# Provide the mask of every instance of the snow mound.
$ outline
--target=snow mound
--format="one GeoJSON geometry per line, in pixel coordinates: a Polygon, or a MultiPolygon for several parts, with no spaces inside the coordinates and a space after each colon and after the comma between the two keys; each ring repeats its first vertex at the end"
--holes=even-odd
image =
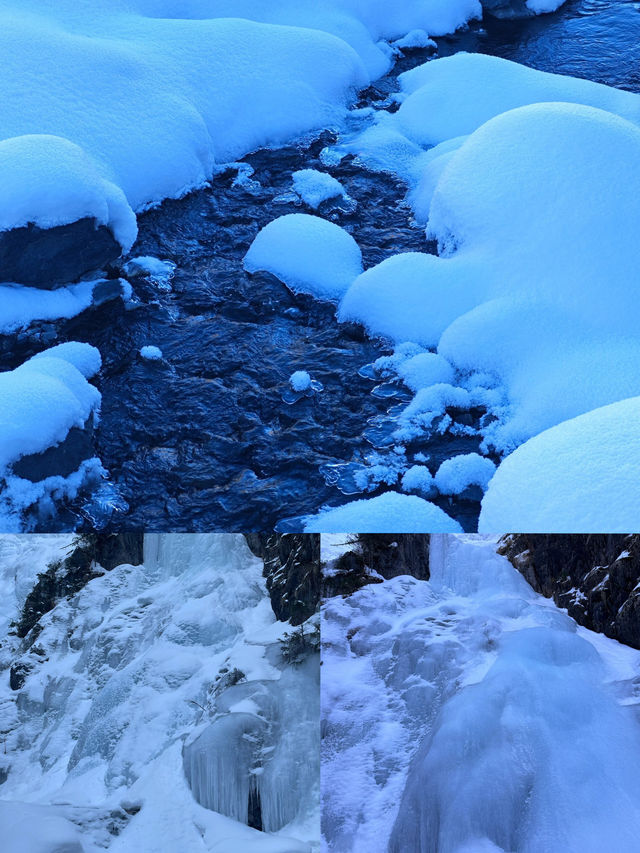
{"type": "Polygon", "coordinates": [[[68,224],[84,218],[94,219],[98,224],[108,226],[125,252],[130,249],[137,236],[136,218],[121,189],[103,177],[97,164],[78,145],[58,136],[37,134],[14,137],[0,141],[0,172],[3,176],[0,192],[0,232],[34,223],[43,229],[68,224]]]}
{"type": "Polygon", "coordinates": [[[83,427],[90,415],[98,411],[101,398],[99,391],[85,378],[94,374],[100,367],[100,353],[88,344],[69,342],[40,353],[14,370],[0,374],[0,472],[5,472],[8,466],[24,455],[39,453],[62,442],[72,427],[83,427]]]}
{"type": "Polygon", "coordinates": [[[312,380],[310,374],[305,371],[300,370],[294,372],[290,377],[289,382],[293,390],[297,392],[303,392],[309,390],[312,386],[312,380]]]}
{"type": "Polygon", "coordinates": [[[581,104],[605,110],[634,122],[640,122],[640,96],[587,80],[540,71],[502,58],[483,54],[457,53],[451,56],[428,62],[402,74],[399,79],[405,97],[393,123],[408,139],[421,146],[431,146],[471,133],[493,117],[519,107],[542,102],[563,102],[581,104]],[[455,110],[451,105],[451,97],[455,96],[455,110]]]}
{"type": "Polygon", "coordinates": [[[306,214],[288,214],[269,223],[258,233],[244,259],[245,269],[251,273],[262,270],[272,273],[294,291],[310,293],[322,299],[337,299],[342,295],[362,271],[362,257],[360,249],[351,235],[339,226],[322,218],[306,214]]]}
{"type": "Polygon", "coordinates": [[[363,532],[448,532],[457,532],[461,530],[460,525],[432,503],[416,496],[391,492],[387,492],[374,498],[356,500],[337,508],[324,510],[314,517],[308,517],[305,521],[305,532],[337,533],[354,531],[363,532]]]}
{"type": "Polygon", "coordinates": [[[517,529],[527,532],[626,532],[638,527],[640,497],[640,396],[603,407],[562,423],[532,438],[504,460],[491,481],[483,500],[479,524],[479,531],[505,532],[517,529]]]}
{"type": "Polygon", "coordinates": [[[398,373],[404,382],[411,390],[415,391],[437,383],[452,384],[454,377],[454,371],[448,361],[439,354],[430,352],[424,352],[406,360],[400,365],[398,373]]]}
{"type": "Polygon", "coordinates": [[[459,494],[470,486],[478,486],[484,491],[496,470],[496,466],[491,460],[476,453],[470,453],[452,457],[443,461],[434,477],[435,485],[442,494],[459,494]]]}
{"type": "Polygon", "coordinates": [[[312,169],[306,169],[293,172],[292,177],[294,190],[306,204],[316,210],[323,201],[338,197],[345,197],[346,193],[341,183],[329,174],[312,169]]]}

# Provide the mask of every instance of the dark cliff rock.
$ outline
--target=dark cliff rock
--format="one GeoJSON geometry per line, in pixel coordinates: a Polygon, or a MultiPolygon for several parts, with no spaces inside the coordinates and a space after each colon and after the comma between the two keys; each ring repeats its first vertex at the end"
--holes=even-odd
{"type": "Polygon", "coordinates": [[[264,574],[274,613],[279,621],[289,621],[293,625],[300,625],[317,611],[320,601],[320,536],[313,534],[245,534],[246,541],[253,553],[264,561],[264,574]]]}
{"type": "Polygon", "coordinates": [[[512,534],[501,538],[499,549],[523,575],[536,591],[553,600],[580,624],[635,648],[640,648],[640,535],[606,534],[570,535],[524,534],[512,534]]]}
{"type": "Polygon", "coordinates": [[[330,571],[325,571],[323,579],[323,594],[327,597],[335,595],[348,595],[367,584],[380,582],[401,575],[410,575],[421,580],[429,580],[429,534],[358,534],[353,537],[352,550],[345,551],[334,563],[330,571]]]}
{"type": "Polygon", "coordinates": [[[122,249],[109,229],[89,218],[85,218],[70,224],[44,229],[32,224],[0,233],[0,281],[18,283],[43,289],[51,289],[77,280],[84,274],[101,269],[120,256],[122,249]]]}
{"type": "Polygon", "coordinates": [[[16,631],[19,637],[24,638],[37,624],[40,618],[52,609],[61,598],[75,594],[89,581],[106,570],[110,570],[126,562],[137,566],[143,562],[143,532],[111,534],[94,533],[79,537],[73,549],[65,559],[51,565],[39,575],[36,584],[27,597],[16,631]]]}

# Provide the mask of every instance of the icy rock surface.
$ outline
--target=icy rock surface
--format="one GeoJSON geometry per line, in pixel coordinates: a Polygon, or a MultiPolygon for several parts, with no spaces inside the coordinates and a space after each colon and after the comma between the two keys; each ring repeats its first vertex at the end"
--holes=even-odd
{"type": "Polygon", "coordinates": [[[368,586],[348,597],[329,599],[323,615],[323,832],[327,850],[345,853],[499,851],[531,853],[544,849],[551,853],[596,851],[612,844],[618,850],[633,853],[640,824],[640,787],[635,769],[640,751],[640,727],[635,709],[635,688],[640,670],[639,653],[581,628],[555,606],[535,593],[505,558],[497,555],[495,537],[435,535],[431,535],[430,582],[403,577],[368,586]]]}
{"type": "MultiPolygon", "coordinates": [[[[232,849],[278,853],[309,853],[317,839],[318,774],[306,758],[302,765],[296,747],[315,755],[309,740],[318,737],[317,683],[313,691],[313,655],[301,669],[286,666],[280,654],[280,640],[290,626],[275,621],[258,559],[252,556],[241,534],[146,535],[142,566],[123,565],[95,578],[69,599],[64,599],[40,620],[41,632],[3,650],[3,668],[12,659],[30,664],[24,685],[12,692],[4,679],[0,699],[7,731],[6,779],[2,796],[10,802],[68,803],[87,853],[104,829],[110,811],[124,810],[123,827],[107,844],[118,853],[138,848],[224,853],[232,849]],[[266,834],[197,804],[184,773],[183,745],[214,727],[218,716],[257,719],[264,736],[263,816],[279,834],[266,834]],[[295,773],[306,773],[307,786],[293,802],[295,773]],[[306,722],[298,728],[291,720],[300,719],[305,701],[306,722]],[[94,811],[96,820],[79,822],[78,813],[88,815],[94,811]]],[[[216,751],[199,755],[201,773],[214,773],[216,751]]],[[[14,536],[7,547],[19,550],[20,540],[14,536]]]]}

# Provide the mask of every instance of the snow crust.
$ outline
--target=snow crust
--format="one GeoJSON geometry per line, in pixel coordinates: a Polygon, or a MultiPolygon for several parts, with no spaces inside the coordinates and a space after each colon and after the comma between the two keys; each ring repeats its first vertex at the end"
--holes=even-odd
{"type": "Polygon", "coordinates": [[[376,497],[352,501],[340,507],[322,510],[315,516],[305,518],[304,527],[305,532],[337,533],[349,531],[368,532],[406,532],[445,531],[456,532],[461,530],[460,525],[437,506],[420,497],[392,492],[386,492],[376,497]]]}
{"type": "Polygon", "coordinates": [[[362,257],[360,249],[352,236],[340,226],[319,217],[306,214],[288,214],[269,223],[258,233],[244,259],[245,269],[249,272],[264,270],[276,276],[294,291],[310,293],[321,299],[338,299],[362,271],[362,257]]]}
{"type": "MultiPolygon", "coordinates": [[[[44,650],[20,692],[10,691],[6,677],[0,687],[0,702],[11,761],[3,796],[15,816],[30,808],[34,827],[21,827],[27,842],[45,826],[47,810],[55,803],[58,817],[75,825],[82,845],[76,852],[94,853],[107,846],[116,853],[148,849],[224,853],[237,849],[262,853],[310,853],[317,848],[319,831],[318,656],[312,654],[299,668],[286,665],[280,654],[281,639],[292,627],[275,621],[262,575],[262,563],[250,553],[243,536],[228,534],[146,534],[143,566],[123,565],[95,577],[73,597],[62,599],[43,619],[37,645],[44,650]],[[237,726],[249,718],[262,736],[254,751],[260,763],[244,766],[245,775],[225,774],[224,790],[233,798],[233,785],[243,786],[252,768],[261,777],[264,817],[272,823],[265,834],[207,807],[214,804],[197,795],[197,787],[213,779],[217,760],[228,744],[210,736],[222,720],[237,726]],[[117,813],[121,824],[117,838],[108,834],[107,827],[117,813]],[[198,750],[198,767],[185,775],[192,750],[198,750]],[[297,786],[302,773],[306,784],[297,786]]],[[[32,543],[28,537],[0,537],[0,560],[7,558],[6,586],[10,588],[12,571],[31,559],[44,571],[43,561],[60,549],[61,541],[32,543]]],[[[22,652],[15,638],[0,654],[3,669],[22,652]]],[[[24,847],[8,845],[7,853],[23,853],[24,847]]],[[[42,847],[42,853],[54,853],[58,848],[42,847]]]]}
{"type": "Polygon", "coordinates": [[[635,769],[640,748],[640,731],[633,685],[640,669],[640,653],[577,626],[565,613],[534,592],[505,558],[495,554],[495,537],[433,535],[431,549],[429,583],[406,576],[367,586],[350,596],[330,598],[323,610],[323,830],[326,849],[340,853],[401,853],[473,853],[499,851],[592,853],[609,845],[625,853],[635,850],[640,822],[640,787],[635,769]]]}

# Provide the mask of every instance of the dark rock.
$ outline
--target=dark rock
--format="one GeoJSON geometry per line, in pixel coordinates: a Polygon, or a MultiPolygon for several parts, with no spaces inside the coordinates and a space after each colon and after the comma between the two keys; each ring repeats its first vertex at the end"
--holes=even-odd
{"type": "Polygon", "coordinates": [[[383,578],[388,579],[402,575],[410,575],[421,580],[429,580],[429,534],[358,534],[353,537],[353,549],[343,553],[335,562],[330,573],[325,572],[323,579],[323,594],[327,597],[335,595],[348,595],[370,583],[381,583],[383,578]]]}
{"type": "Polygon", "coordinates": [[[359,534],[357,538],[359,547],[366,565],[386,579],[402,575],[410,575],[421,580],[428,580],[430,576],[429,571],[429,550],[430,538],[429,534],[359,534]]]}
{"type": "Polygon", "coordinates": [[[535,14],[526,4],[525,0],[481,0],[483,11],[496,18],[504,20],[515,20],[533,17],[535,14]]]}
{"type": "Polygon", "coordinates": [[[498,551],[506,556],[536,591],[553,600],[581,625],[606,635],[635,648],[640,648],[640,535],[604,534],[573,535],[513,534],[502,538],[498,551]]]}
{"type": "Polygon", "coordinates": [[[11,466],[14,474],[32,482],[38,482],[52,476],[66,477],[78,470],[82,462],[94,456],[93,442],[94,420],[92,414],[85,424],[83,428],[73,427],[61,443],[40,453],[23,456],[11,466]]]}
{"type": "Polygon", "coordinates": [[[10,688],[15,691],[20,690],[23,686],[29,673],[32,669],[32,666],[24,662],[16,662],[11,665],[10,672],[10,688]]]}
{"type": "MultiPolygon", "coordinates": [[[[39,575],[36,584],[27,597],[16,631],[19,637],[25,637],[35,627],[42,616],[54,608],[59,599],[76,594],[88,581],[102,574],[102,569],[110,570],[119,565],[126,564],[139,565],[143,558],[143,532],[133,532],[131,533],[92,533],[81,536],[76,540],[74,550],[64,559],[49,565],[45,571],[39,575]]],[[[37,629],[30,637],[33,641],[38,633],[37,629]]]]}
{"type": "Polygon", "coordinates": [[[51,289],[75,281],[86,273],[103,268],[121,255],[122,248],[108,228],[89,218],[85,218],[70,224],[44,229],[32,224],[0,233],[0,281],[13,282],[45,289],[51,289]]]}
{"type": "Polygon", "coordinates": [[[279,621],[289,621],[293,625],[300,625],[316,612],[320,603],[320,537],[316,534],[254,534],[245,534],[245,538],[252,552],[264,561],[264,574],[274,613],[279,621]]]}

